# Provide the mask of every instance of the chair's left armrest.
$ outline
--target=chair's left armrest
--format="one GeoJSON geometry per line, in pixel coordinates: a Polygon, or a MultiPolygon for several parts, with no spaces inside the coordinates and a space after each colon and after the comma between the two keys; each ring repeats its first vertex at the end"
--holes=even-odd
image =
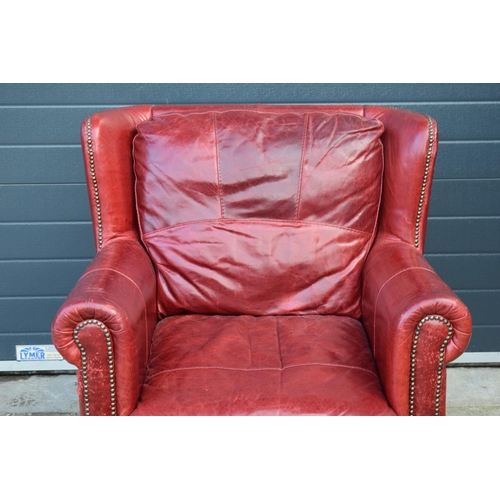
{"type": "Polygon", "coordinates": [[[147,253],[138,241],[126,238],[117,238],[106,245],[95,257],[59,310],[53,322],[52,331],[54,345],[65,359],[78,367],[78,389],[82,414],[100,415],[113,414],[127,415],[136,407],[144,377],[152,336],[156,323],[156,282],[154,268],[147,253]]]}
{"type": "Polygon", "coordinates": [[[362,320],[369,338],[377,367],[388,401],[399,415],[432,415],[445,413],[445,400],[446,364],[464,352],[469,342],[472,329],[471,317],[466,307],[449,287],[441,279],[417,249],[400,241],[387,240],[377,242],[371,250],[363,271],[362,320]]]}

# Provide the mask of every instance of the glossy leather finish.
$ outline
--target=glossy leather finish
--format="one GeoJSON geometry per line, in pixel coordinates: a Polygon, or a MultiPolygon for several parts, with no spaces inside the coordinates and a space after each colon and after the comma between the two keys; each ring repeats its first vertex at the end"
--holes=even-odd
{"type": "MultiPolygon", "coordinates": [[[[147,364],[151,339],[156,323],[156,281],[152,264],[144,249],[137,241],[118,237],[99,252],[68,297],[59,311],[52,325],[54,345],[66,360],[79,368],[79,394],[83,402],[82,353],[75,341],[74,333],[77,326],[87,319],[100,321],[109,328],[112,338],[113,362],[116,379],[116,389],[118,404],[118,414],[128,414],[135,408],[141,389],[147,364]]],[[[87,354],[87,363],[99,365],[101,372],[108,369],[107,345],[102,344],[103,332],[90,325],[83,328],[81,334],[84,338],[80,339],[87,354]],[[90,354],[95,336],[100,346],[95,353],[96,361],[90,354]],[[87,330],[94,330],[86,335],[87,330]]],[[[90,367],[89,388],[95,395],[91,401],[93,415],[106,414],[101,410],[109,405],[110,396],[109,373],[104,376],[100,372],[98,377],[101,383],[96,381],[90,367]]],[[[82,412],[85,405],[81,404],[82,412]]]]}
{"type": "Polygon", "coordinates": [[[140,124],[134,143],[136,186],[139,220],[143,240],[159,272],[159,310],[162,317],[185,312],[211,314],[337,314],[360,318],[360,273],[374,235],[381,194],[383,161],[380,137],[384,129],[380,122],[349,114],[335,114],[287,112],[226,111],[216,112],[169,114],[140,124]]]}
{"type": "Polygon", "coordinates": [[[101,248],[115,237],[123,236],[137,239],[138,235],[136,207],[133,202],[135,177],[133,172],[131,143],[136,133],[137,124],[151,117],[152,106],[137,106],[111,110],[93,115],[87,120],[82,123],[81,136],[90,207],[97,250],[101,248]],[[99,228],[102,228],[102,243],[99,242],[99,228]]]}
{"type": "Polygon", "coordinates": [[[145,242],[158,270],[158,309],[161,316],[190,312],[208,314],[337,314],[360,318],[360,276],[370,241],[370,235],[321,224],[295,223],[284,221],[246,221],[225,219],[224,221],[211,221],[182,225],[144,237],[145,242]]]}
{"type": "MultiPolygon", "coordinates": [[[[403,242],[382,239],[377,241],[368,258],[363,273],[362,320],[369,338],[382,382],[390,404],[400,414],[404,414],[409,405],[410,357],[411,349],[417,327],[420,321],[427,316],[439,316],[447,319],[453,327],[453,336],[445,350],[445,363],[453,361],[467,348],[472,327],[471,317],[466,307],[448,286],[440,278],[417,249],[403,242]]],[[[422,337],[437,336],[434,348],[425,350],[422,346],[425,342],[417,348],[416,371],[429,371],[428,363],[433,366],[433,373],[437,376],[437,356],[448,332],[437,319],[425,326],[426,330],[433,330],[422,337]]],[[[437,379],[424,377],[425,383],[420,384],[422,396],[435,401],[437,379]]],[[[432,414],[427,405],[424,414],[432,414]]]]}
{"type": "Polygon", "coordinates": [[[226,316],[184,315],[170,317],[160,322],[156,330],[149,367],[141,399],[133,415],[391,415],[395,414],[388,405],[379,381],[366,335],[360,323],[350,318],[318,315],[297,317],[281,316],[226,316]]]}
{"type": "Polygon", "coordinates": [[[106,111],[91,116],[82,126],[83,151],[98,254],[56,315],[53,325],[53,342],[66,359],[77,366],[82,413],[100,414],[264,414],[369,414],[428,415],[445,413],[445,364],[465,351],[471,335],[471,318],[465,306],[431,268],[422,255],[433,168],[437,150],[437,125],[431,118],[412,112],[375,106],[345,106],[199,105],[195,106],[139,106],[106,111]]]}
{"type": "Polygon", "coordinates": [[[398,109],[386,108],[378,106],[365,106],[365,115],[370,118],[379,120],[384,124],[385,130],[382,138],[385,162],[383,194],[378,232],[379,236],[398,239],[415,246],[415,228],[419,219],[419,237],[418,252],[423,253],[428,210],[431,192],[431,184],[437,151],[438,131],[436,121],[419,113],[398,109]],[[420,218],[418,211],[420,199],[422,201],[420,218]],[[432,138],[430,134],[432,126],[432,138]]]}

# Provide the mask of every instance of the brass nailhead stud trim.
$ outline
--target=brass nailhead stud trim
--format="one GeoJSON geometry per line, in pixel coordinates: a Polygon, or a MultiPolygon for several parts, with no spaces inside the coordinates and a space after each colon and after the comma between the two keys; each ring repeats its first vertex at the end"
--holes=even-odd
{"type": "Polygon", "coordinates": [[[434,320],[442,322],[447,326],[448,334],[443,343],[440,350],[437,378],[435,406],[435,415],[438,416],[440,411],[441,395],[441,383],[444,366],[445,352],[446,347],[451,339],[453,332],[453,328],[450,322],[444,317],[437,315],[430,315],[423,318],[419,323],[416,329],[412,346],[410,373],[411,371],[410,380],[409,415],[413,417],[414,413],[415,373],[416,351],[421,328],[428,321],[434,320]]]}
{"type": "Polygon", "coordinates": [[[429,140],[423,179],[422,184],[418,207],[417,214],[415,229],[414,244],[415,247],[418,247],[420,242],[420,228],[421,216],[425,194],[427,184],[431,158],[434,141],[434,129],[432,121],[430,117],[426,115],[429,123],[429,140]]]}
{"type": "Polygon", "coordinates": [[[73,332],[73,338],[81,353],[82,361],[83,386],[84,397],[85,413],[88,417],[90,414],[90,407],[88,391],[87,358],[85,350],[78,338],[78,334],[81,328],[87,325],[92,324],[99,326],[105,335],[108,348],[108,364],[110,383],[110,391],[111,415],[115,416],[116,414],[115,380],[111,336],[107,327],[101,322],[97,320],[85,320],[76,326],[73,332]]]}
{"type": "Polygon", "coordinates": [[[91,122],[90,117],[87,119],[87,123],[86,127],[87,131],[87,145],[89,158],[90,172],[93,186],[94,194],[94,198],[96,206],[97,217],[98,227],[98,249],[101,249],[103,244],[103,235],[101,215],[101,211],[98,187],[95,171],[94,157],[92,139],[91,126],[91,122]]]}

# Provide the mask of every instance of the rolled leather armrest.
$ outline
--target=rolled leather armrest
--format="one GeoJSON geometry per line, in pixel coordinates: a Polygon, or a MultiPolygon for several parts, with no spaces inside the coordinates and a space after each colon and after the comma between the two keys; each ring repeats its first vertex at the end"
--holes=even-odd
{"type": "Polygon", "coordinates": [[[97,254],[59,310],[53,322],[52,331],[54,345],[65,359],[78,367],[78,390],[82,414],[98,415],[115,414],[124,415],[130,413],[137,404],[145,372],[152,335],[156,324],[156,282],[154,268],[147,253],[138,241],[126,238],[117,238],[109,243],[97,254]]]}
{"type": "Polygon", "coordinates": [[[407,243],[387,239],[376,242],[368,257],[363,271],[362,320],[369,338],[377,367],[388,401],[399,415],[445,415],[445,404],[446,364],[464,352],[469,342],[472,329],[471,317],[468,309],[436,273],[419,251],[407,243]]]}

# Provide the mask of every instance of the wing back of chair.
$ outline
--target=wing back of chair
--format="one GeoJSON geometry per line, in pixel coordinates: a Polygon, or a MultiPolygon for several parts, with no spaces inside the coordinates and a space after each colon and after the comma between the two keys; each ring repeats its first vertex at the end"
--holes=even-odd
{"type": "Polygon", "coordinates": [[[81,125],[81,140],[83,147],[83,155],[95,241],[98,251],[116,237],[139,238],[135,205],[134,186],[135,180],[133,170],[132,143],[138,124],[151,118],[152,106],[146,105],[109,110],[91,115],[81,125]]]}
{"type": "MultiPolygon", "coordinates": [[[[385,129],[382,138],[385,160],[385,181],[379,227],[379,235],[400,239],[415,246],[419,251],[423,250],[432,176],[437,149],[437,126],[433,119],[417,113],[378,106],[278,106],[245,106],[223,105],[215,107],[221,111],[228,110],[249,109],[290,111],[335,113],[346,112],[379,120],[383,123],[385,129]]],[[[83,122],[81,131],[85,168],[89,190],[89,199],[96,243],[98,250],[117,235],[138,238],[138,229],[134,198],[134,182],[132,144],[139,123],[166,114],[184,112],[201,112],[213,110],[215,106],[154,106],[144,105],[108,110],[91,116],[83,122]]]]}
{"type": "Polygon", "coordinates": [[[182,312],[213,313],[281,314],[332,313],[360,317],[360,273],[376,229],[380,192],[364,192],[382,174],[373,166],[380,160],[371,158],[370,141],[377,141],[383,129],[372,128],[364,153],[354,169],[347,168],[353,148],[346,139],[354,134],[358,143],[369,128],[366,117],[384,123],[385,175],[378,238],[398,239],[413,245],[422,253],[437,133],[434,121],[418,113],[373,106],[227,106],[139,106],[109,110],[89,117],[82,125],[82,141],[96,245],[98,250],[117,237],[143,239],[159,271],[159,308],[162,316],[182,312]],[[208,229],[226,262],[222,267],[217,262],[221,256],[211,255],[196,264],[201,272],[188,277],[182,269],[189,261],[192,265],[197,236],[193,238],[193,231],[201,231],[207,243],[207,220],[218,221],[208,229]],[[280,290],[280,272],[295,273],[299,270],[310,277],[309,287],[298,280],[296,290],[280,290]],[[315,254],[318,261],[323,261],[324,272],[318,274],[318,266],[304,267],[304,255],[290,255],[297,238],[302,241],[310,240],[301,251],[315,254]],[[257,265],[265,260],[249,243],[251,232],[260,243],[267,241],[268,251],[277,262],[275,268],[257,265]],[[211,285],[200,281],[210,267],[216,273],[206,278],[212,283],[226,283],[231,294],[240,296],[236,303],[211,285]],[[170,245],[191,250],[176,262],[165,261],[165,256],[174,255],[170,245]],[[324,261],[329,254],[343,261],[332,279],[332,269],[338,264],[324,261]],[[337,122],[332,116],[360,116],[356,123],[337,122]],[[244,237],[234,238],[242,219],[246,220],[244,237]],[[275,231],[268,231],[272,223],[284,235],[276,245],[275,231]],[[274,172],[259,174],[259,163],[265,163],[274,172]],[[332,164],[346,176],[330,175],[329,169],[332,164]],[[369,237],[359,241],[353,254],[354,240],[364,232],[369,237]],[[244,269],[233,266],[241,256],[247,264],[244,269]],[[317,239],[318,226],[323,230],[325,242],[317,239]],[[201,226],[181,226],[198,220],[204,220],[201,226]],[[245,275],[249,278],[244,287],[236,285],[245,275]],[[253,293],[240,295],[242,288],[253,288],[253,293]],[[169,231],[172,238],[165,237],[165,227],[177,227],[169,231]],[[203,188],[214,192],[200,199],[203,188]],[[158,158],[169,147],[173,155],[158,158]],[[338,215],[347,213],[353,212],[349,221],[338,215]],[[291,260],[283,269],[282,257],[291,260]],[[232,261],[234,274],[226,272],[232,261]],[[333,234],[325,234],[328,223],[333,234]],[[324,244],[336,240],[332,247],[324,244]],[[172,266],[179,272],[173,276],[172,266]],[[305,223],[298,229],[298,220],[305,223]]]}
{"type": "Polygon", "coordinates": [[[365,116],[381,121],[384,125],[384,133],[382,139],[384,146],[385,167],[384,174],[384,186],[379,223],[378,238],[398,239],[415,247],[419,253],[423,253],[432,179],[437,150],[438,135],[436,122],[430,117],[412,111],[375,106],[365,106],[365,116]]]}
{"type": "MultiPolygon", "coordinates": [[[[85,414],[131,414],[140,396],[154,331],[158,319],[157,282],[176,291],[151,263],[155,252],[150,240],[170,227],[169,254],[174,256],[207,235],[205,247],[210,247],[210,266],[232,267],[241,247],[247,252],[242,260],[248,268],[235,273],[231,282],[236,285],[252,265],[249,255],[261,262],[274,259],[272,238],[266,240],[258,231],[258,218],[280,220],[278,235],[309,230],[308,243],[313,242],[319,250],[329,245],[330,232],[325,241],[311,227],[339,228],[348,236],[333,251],[340,262],[348,253],[361,271],[357,285],[348,291],[351,298],[338,309],[321,309],[313,304],[325,281],[310,275],[308,266],[326,269],[325,277],[332,275],[328,259],[304,244],[302,262],[290,267],[287,245],[280,245],[279,267],[285,263],[286,280],[261,271],[248,274],[260,285],[270,304],[248,314],[349,314],[362,320],[388,401],[397,414],[444,414],[445,365],[465,351],[471,332],[471,318],[466,308],[422,257],[433,169],[437,148],[437,129],[435,121],[421,114],[376,106],[139,106],[110,110],[90,116],[82,125],[83,150],[97,255],[57,314],[53,324],[54,344],[68,361],[78,366],[78,389],[85,414]],[[376,140],[383,145],[384,165],[382,193],[378,203],[368,200],[370,214],[366,228],[355,217],[347,221],[327,219],[336,210],[322,210],[321,204],[346,199],[339,213],[349,217],[349,204],[360,196],[351,188],[363,185],[362,168],[339,184],[331,183],[326,170],[315,181],[313,193],[299,198],[300,188],[287,194],[287,168],[268,179],[254,175],[261,160],[273,170],[275,162],[284,166],[288,154],[309,151],[304,145],[314,143],[321,133],[309,134],[306,122],[315,123],[316,115],[322,114],[326,125],[336,113],[359,118],[358,125],[373,123],[376,140]],[[215,181],[196,186],[199,172],[186,182],[179,182],[183,160],[195,151],[190,147],[173,162],[149,161],[154,151],[143,147],[154,124],[152,119],[167,125],[194,114],[222,122],[235,113],[240,118],[251,113],[310,116],[301,122],[303,140],[294,139],[292,150],[272,145],[261,159],[244,165],[238,159],[252,141],[224,141],[243,125],[213,127],[214,134],[198,135],[198,145],[213,143],[207,156],[212,163],[215,181]],[[208,185],[211,198],[202,202],[202,217],[210,207],[212,222],[187,243],[176,244],[177,230],[195,225],[200,216],[192,202],[208,185]],[[175,166],[173,197],[160,195],[158,206],[141,185],[159,164],[163,173],[153,184],[153,191],[168,178],[169,164],[175,166]],[[256,239],[265,243],[260,255],[252,255],[252,245],[226,245],[230,251],[216,252],[224,241],[212,237],[221,231],[217,224],[246,243],[256,239]],[[258,194],[250,199],[239,197],[234,187],[239,185],[258,194]],[[362,235],[365,240],[353,258],[352,247],[362,235]],[[272,298],[280,296],[281,310],[272,309],[272,298]],[[272,278],[277,294],[267,288],[266,278],[272,278]],[[303,290],[310,306],[297,303],[303,290]],[[174,219],[190,211],[198,216],[194,218],[174,219]],[[236,225],[242,215],[248,223],[246,229],[236,225]],[[262,188],[274,184],[280,188],[263,193],[262,188]],[[224,168],[235,165],[235,179],[224,168]],[[291,282],[295,288],[287,297],[291,282]]],[[[239,306],[228,312],[227,305],[233,298],[220,293],[221,280],[215,279],[214,289],[200,288],[198,298],[211,295],[224,314],[245,314],[239,306]]],[[[322,170],[304,168],[304,155],[294,162],[300,166],[296,186],[322,170]]],[[[246,283],[254,292],[253,305],[262,301],[254,282],[246,283]]],[[[328,147],[316,157],[316,167],[331,154],[328,147]]],[[[181,304],[184,298],[193,299],[183,291],[185,297],[177,301],[177,311],[194,312],[181,304]]],[[[337,273],[342,279],[329,291],[339,290],[346,282],[344,273],[337,273]]],[[[258,133],[254,145],[276,135],[258,133]]],[[[358,150],[338,149],[355,159],[358,150]]],[[[183,261],[189,270],[193,263],[189,255],[183,261]]],[[[199,244],[197,260],[206,251],[199,244]]],[[[242,290],[228,288],[233,295],[238,295],[242,290]]],[[[325,141],[336,134],[331,127],[325,141]]],[[[189,127],[179,128],[178,132],[189,133],[189,127]]],[[[294,126],[283,137],[294,135],[294,126]]],[[[218,312],[212,305],[206,312],[218,312]]],[[[197,275],[190,283],[196,288],[197,275]]],[[[379,183],[383,178],[378,164],[379,183]]]]}

